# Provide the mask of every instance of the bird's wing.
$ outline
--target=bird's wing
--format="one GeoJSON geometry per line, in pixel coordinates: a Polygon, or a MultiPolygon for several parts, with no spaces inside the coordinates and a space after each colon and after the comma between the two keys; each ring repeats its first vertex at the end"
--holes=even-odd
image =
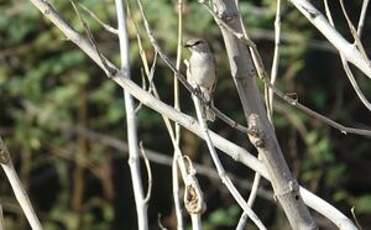
{"type": "Polygon", "coordinates": [[[215,93],[216,86],[218,79],[218,77],[216,69],[216,60],[214,55],[212,55],[212,59],[214,67],[214,71],[215,79],[213,84],[210,90],[211,100],[213,99],[214,91],[215,93]]]}

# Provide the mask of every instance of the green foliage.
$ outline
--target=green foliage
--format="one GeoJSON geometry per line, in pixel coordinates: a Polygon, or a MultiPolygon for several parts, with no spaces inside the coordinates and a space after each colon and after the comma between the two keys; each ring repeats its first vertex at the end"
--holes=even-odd
{"type": "Polygon", "coordinates": [[[357,213],[371,213],[371,194],[367,194],[362,196],[361,196],[356,199],[355,198],[354,205],[357,213]]]}
{"type": "Polygon", "coordinates": [[[225,209],[218,209],[212,212],[207,219],[203,226],[204,226],[205,229],[215,229],[217,225],[218,226],[229,227],[231,228],[237,224],[240,216],[241,215],[240,210],[240,209],[237,205],[233,205],[225,209]]]}

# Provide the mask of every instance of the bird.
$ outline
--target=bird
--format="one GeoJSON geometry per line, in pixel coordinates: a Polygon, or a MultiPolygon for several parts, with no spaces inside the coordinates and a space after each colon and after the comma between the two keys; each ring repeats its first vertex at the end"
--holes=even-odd
{"type": "MultiPolygon", "coordinates": [[[[208,102],[213,103],[213,96],[215,89],[217,77],[216,76],[216,69],[215,58],[209,47],[208,43],[203,39],[199,38],[193,38],[186,41],[185,46],[187,48],[191,51],[191,56],[188,62],[187,79],[192,86],[201,92],[203,96],[208,102]]],[[[207,106],[203,106],[206,120],[211,121],[215,121],[215,113],[207,106]]]]}

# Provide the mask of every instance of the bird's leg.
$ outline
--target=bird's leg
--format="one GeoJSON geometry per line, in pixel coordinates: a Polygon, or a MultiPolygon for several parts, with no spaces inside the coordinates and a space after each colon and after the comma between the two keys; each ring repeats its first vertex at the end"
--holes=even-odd
{"type": "Polygon", "coordinates": [[[200,87],[198,85],[194,85],[194,93],[196,96],[200,96],[201,94],[202,98],[204,98],[204,96],[202,92],[200,87]]]}

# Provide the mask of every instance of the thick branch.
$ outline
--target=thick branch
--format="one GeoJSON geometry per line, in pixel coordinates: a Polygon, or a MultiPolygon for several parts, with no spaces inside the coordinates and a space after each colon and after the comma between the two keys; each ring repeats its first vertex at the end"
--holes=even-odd
{"type": "MultiPolygon", "coordinates": [[[[256,74],[249,51],[245,45],[234,34],[219,23],[222,32],[229,60],[232,76],[241,100],[246,120],[249,120],[250,114],[256,114],[259,118],[259,126],[261,129],[260,138],[264,143],[261,145],[256,145],[258,151],[262,158],[271,179],[273,189],[293,229],[316,229],[317,227],[313,220],[300,195],[298,183],[291,173],[285,160],[271,124],[268,119],[260,94],[255,81],[256,74]]],[[[217,16],[219,17],[216,21],[222,20],[235,31],[242,34],[243,30],[239,18],[239,13],[235,0],[214,0],[217,16]]],[[[255,139],[254,135],[249,135],[250,140],[254,143],[255,139]]]]}

